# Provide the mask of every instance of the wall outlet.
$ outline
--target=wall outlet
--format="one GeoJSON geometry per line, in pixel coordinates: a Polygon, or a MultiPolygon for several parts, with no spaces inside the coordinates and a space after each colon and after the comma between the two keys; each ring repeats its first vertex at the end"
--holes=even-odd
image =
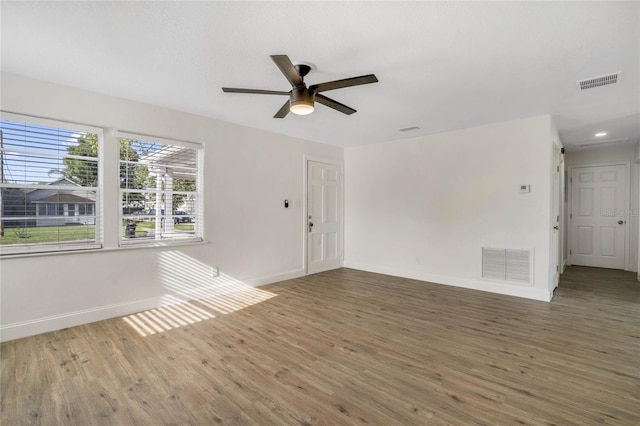
{"type": "Polygon", "coordinates": [[[530,193],[530,184],[523,184],[519,186],[519,193],[530,193]]]}

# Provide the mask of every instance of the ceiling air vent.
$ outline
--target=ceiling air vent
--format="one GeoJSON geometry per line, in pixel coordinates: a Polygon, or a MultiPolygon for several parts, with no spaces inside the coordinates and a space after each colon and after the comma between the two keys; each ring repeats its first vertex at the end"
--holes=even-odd
{"type": "Polygon", "coordinates": [[[408,127],[397,130],[401,132],[406,132],[418,130],[421,128],[417,126],[410,126],[412,127],[408,127]]]}
{"type": "Polygon", "coordinates": [[[598,87],[617,83],[621,80],[622,76],[622,72],[618,72],[612,74],[596,77],[591,78],[577,81],[578,90],[585,90],[598,87]]]}
{"type": "Polygon", "coordinates": [[[588,143],[579,144],[579,147],[583,148],[586,147],[592,147],[607,146],[617,144],[621,144],[629,142],[629,138],[625,138],[623,139],[616,139],[608,140],[600,142],[588,143]]]}

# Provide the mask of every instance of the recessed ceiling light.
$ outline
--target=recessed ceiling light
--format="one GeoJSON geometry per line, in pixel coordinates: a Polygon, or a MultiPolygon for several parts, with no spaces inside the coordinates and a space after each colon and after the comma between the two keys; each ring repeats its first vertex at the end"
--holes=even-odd
{"type": "Polygon", "coordinates": [[[607,135],[607,133],[605,132],[598,132],[600,133],[596,133],[595,136],[596,137],[602,137],[607,135]]]}

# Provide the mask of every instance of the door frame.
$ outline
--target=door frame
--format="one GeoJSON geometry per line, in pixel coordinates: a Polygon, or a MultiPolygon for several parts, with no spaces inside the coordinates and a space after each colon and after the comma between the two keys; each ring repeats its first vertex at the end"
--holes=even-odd
{"type": "Polygon", "coordinates": [[[560,274],[564,274],[566,267],[566,248],[568,241],[567,227],[568,227],[566,210],[568,209],[568,183],[566,178],[567,174],[567,168],[565,160],[565,154],[561,150],[560,161],[560,192],[559,196],[560,210],[560,223],[559,246],[559,258],[560,274]]]}
{"type": "MultiPolygon", "coordinates": [[[[625,166],[625,171],[624,212],[623,219],[626,225],[624,231],[624,271],[632,271],[630,255],[630,231],[631,227],[629,221],[631,208],[630,204],[631,200],[630,193],[631,164],[630,161],[615,161],[613,162],[591,163],[585,164],[573,165],[568,168],[568,175],[569,179],[568,186],[568,208],[567,215],[572,214],[572,202],[573,186],[572,177],[574,169],[594,167],[621,166],[625,166]]],[[[567,250],[571,249],[574,237],[570,217],[568,221],[567,246],[567,250]]],[[[571,255],[567,255],[567,265],[571,265],[571,255]]]]}
{"type": "Polygon", "coordinates": [[[303,181],[302,220],[303,238],[302,242],[303,248],[303,266],[304,274],[308,276],[308,228],[308,166],[309,162],[315,162],[338,166],[340,175],[339,186],[339,198],[340,202],[339,215],[339,229],[340,235],[338,240],[339,244],[339,251],[340,267],[342,267],[344,262],[344,211],[345,207],[344,198],[344,161],[329,158],[312,156],[308,155],[303,155],[303,181]]]}
{"type": "Polygon", "coordinates": [[[564,160],[562,151],[563,147],[554,140],[552,146],[551,207],[551,225],[550,264],[550,275],[551,291],[558,287],[560,275],[564,272],[562,265],[562,252],[563,242],[562,233],[564,229],[563,212],[563,208],[564,194],[562,177],[564,173],[564,160]],[[557,206],[557,212],[554,211],[557,206]],[[555,237],[558,240],[554,241],[555,237]],[[552,228],[557,227],[557,229],[552,228]]]}

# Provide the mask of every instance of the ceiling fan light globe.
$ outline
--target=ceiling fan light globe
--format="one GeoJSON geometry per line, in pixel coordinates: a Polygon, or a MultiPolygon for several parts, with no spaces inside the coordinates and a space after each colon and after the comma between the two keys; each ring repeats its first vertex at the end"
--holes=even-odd
{"type": "Polygon", "coordinates": [[[306,115],[311,114],[314,110],[314,106],[312,102],[304,101],[298,101],[294,103],[291,103],[290,107],[290,111],[293,113],[297,115],[306,115]]]}

